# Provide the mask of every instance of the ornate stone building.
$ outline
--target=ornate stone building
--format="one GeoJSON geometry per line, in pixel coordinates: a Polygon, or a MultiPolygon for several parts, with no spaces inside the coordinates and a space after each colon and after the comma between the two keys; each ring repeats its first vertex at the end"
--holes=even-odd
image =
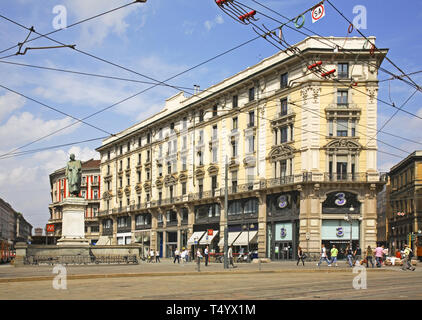
{"type": "Polygon", "coordinates": [[[140,241],[145,247],[159,250],[163,256],[170,256],[175,247],[209,244],[213,250],[221,250],[225,219],[224,209],[225,165],[227,160],[229,201],[228,212],[229,244],[233,244],[236,251],[247,246],[261,257],[288,259],[294,257],[299,245],[312,255],[319,255],[321,243],[344,245],[349,242],[350,233],[354,244],[374,246],[376,241],[376,194],[385,182],[376,165],[377,143],[372,137],[376,135],[378,79],[375,64],[381,64],[387,50],[371,54],[365,47],[365,38],[329,38],[329,42],[323,38],[308,38],[295,45],[302,51],[300,56],[280,52],[193,96],[187,98],[181,93],[167,99],[163,111],[105,140],[97,150],[101,153],[101,172],[104,187],[101,201],[100,222],[100,234],[114,244],[140,241]],[[324,70],[337,70],[331,78],[322,76],[323,70],[307,68],[319,60],[324,70]],[[337,50],[333,44],[340,46],[346,45],[348,51],[337,50]],[[346,214],[351,214],[350,224],[344,220],[346,214]]]}
{"type": "MultiPolygon", "coordinates": [[[[100,205],[101,192],[102,188],[101,184],[100,165],[100,161],[91,159],[82,163],[82,171],[81,192],[79,196],[87,200],[87,205],[85,211],[85,237],[90,240],[91,243],[96,243],[99,238],[99,225],[98,216],[100,205]]],[[[50,174],[50,178],[51,196],[52,202],[49,206],[50,214],[49,224],[55,224],[54,236],[61,236],[63,211],[62,210],[62,203],[65,198],[69,197],[69,192],[68,183],[65,174],[65,168],[61,168],[50,174]]]]}

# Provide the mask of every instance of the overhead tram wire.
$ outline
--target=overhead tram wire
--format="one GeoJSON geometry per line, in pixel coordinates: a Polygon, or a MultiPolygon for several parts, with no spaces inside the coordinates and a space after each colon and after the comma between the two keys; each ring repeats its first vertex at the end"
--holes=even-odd
{"type": "MultiPolygon", "coordinates": [[[[395,105],[387,102],[377,97],[374,99],[394,108],[398,109],[395,105]]],[[[418,116],[418,115],[405,110],[399,110],[401,111],[408,114],[420,119],[422,119],[422,117],[418,116]]],[[[356,88],[352,86],[350,86],[351,89],[356,91],[369,97],[371,96],[365,92],[361,91],[356,88]]],[[[307,34],[301,31],[286,25],[286,26],[291,28],[293,30],[309,37],[312,37],[312,35],[307,34]]],[[[337,79],[333,78],[335,79],[327,80],[325,81],[331,81],[339,83],[339,84],[344,85],[344,83],[343,83],[337,79]]],[[[252,8],[236,0],[237,3],[241,4],[250,9],[252,9],[252,8]]],[[[256,12],[261,14],[265,16],[266,15],[261,12],[255,10],[256,12]]],[[[321,40],[317,38],[313,38],[316,40],[320,42],[321,42],[321,40]]],[[[281,22],[275,19],[272,19],[280,23],[282,23],[281,22]]],[[[321,37],[328,41],[329,40],[325,39],[327,37],[321,37]]],[[[278,29],[279,28],[275,28],[274,30],[278,29]]],[[[400,72],[404,72],[402,71],[400,70],[400,72]]],[[[391,74],[393,73],[387,72],[391,74]]],[[[396,75],[393,74],[395,77],[396,75]]]]}
{"type": "MultiPolygon", "coordinates": [[[[261,36],[257,36],[257,37],[242,43],[226,51],[207,60],[188,69],[184,71],[179,73],[172,77],[162,82],[166,82],[175,78],[194,69],[222,56],[243,46],[251,42],[260,38],[261,38],[261,36]]],[[[97,114],[106,110],[116,105],[134,97],[140,94],[157,86],[158,85],[154,85],[154,86],[148,88],[136,94],[109,107],[103,109],[89,116],[84,118],[85,119],[86,119],[97,114]]],[[[47,136],[41,138],[31,143],[34,143],[41,140],[46,137],[51,135],[47,135],[47,136]]],[[[56,130],[56,132],[52,133],[52,134],[56,133],[61,130],[56,130]]],[[[26,28],[26,27],[20,25],[21,27],[26,28]]],[[[277,30],[277,27],[276,29],[273,30],[277,30]]],[[[12,22],[15,23],[17,22],[12,22]]]]}
{"type": "Polygon", "coordinates": [[[0,83],[0,88],[2,88],[15,94],[25,98],[29,100],[47,108],[61,114],[83,123],[87,125],[104,133],[114,136],[114,134],[107,131],[75,117],[54,107],[52,107],[35,99],[29,97],[15,90],[9,88],[1,84],[0,83]]]}
{"type": "MultiPolygon", "coordinates": [[[[65,28],[67,30],[75,26],[80,24],[94,19],[107,14],[124,8],[136,3],[139,3],[139,1],[134,1],[132,2],[113,9],[107,11],[96,15],[89,18],[84,19],[78,22],[71,24],[65,28]]],[[[61,31],[65,29],[57,29],[43,35],[39,35],[38,37],[31,38],[30,40],[26,39],[22,44],[28,43],[30,42],[41,38],[61,31]]],[[[20,46],[18,44],[8,48],[1,51],[0,50],[0,54],[20,46]]],[[[1,15],[0,15],[2,18],[11,22],[13,21],[1,15]]],[[[3,57],[4,58],[0,58],[1,59],[5,58],[3,57]]]]}
{"type": "MultiPolygon", "coordinates": [[[[328,42],[332,44],[340,49],[342,49],[342,53],[349,54],[356,54],[352,51],[347,49],[343,46],[339,46],[328,38],[321,35],[313,30],[310,29],[304,26],[302,28],[318,36],[328,42]]],[[[382,71],[398,79],[401,77],[398,76],[386,69],[378,65],[368,62],[362,62],[369,66],[373,66],[377,69],[382,71]]],[[[292,19],[289,20],[289,18],[255,0],[250,0],[257,4],[274,13],[287,20],[292,21],[292,19]]],[[[310,37],[325,45],[327,44],[320,39],[315,38],[311,35],[307,34],[296,28],[287,25],[285,26],[303,35],[310,37]]],[[[283,23],[278,20],[261,12],[258,12],[262,15],[278,23],[283,23]]],[[[403,79],[401,80],[415,88],[417,88],[413,84],[403,79]]],[[[244,5],[249,8],[251,7],[244,5]]]]}
{"type": "Polygon", "coordinates": [[[0,160],[11,158],[18,156],[20,156],[30,154],[41,152],[68,146],[80,144],[90,142],[101,140],[102,140],[108,137],[105,136],[103,137],[93,138],[80,141],[72,142],[64,144],[57,145],[51,146],[35,149],[28,150],[20,152],[13,153],[3,157],[0,156],[0,160]]]}
{"type": "MultiPolygon", "coordinates": [[[[405,101],[395,112],[395,113],[390,116],[384,123],[381,127],[382,128],[378,129],[374,137],[376,137],[381,130],[395,117],[400,110],[402,110],[402,109],[418,91],[419,90],[415,90],[405,101]]],[[[373,138],[369,140],[366,145],[366,147],[369,143],[373,138]]]]}
{"type": "MultiPolygon", "coordinates": [[[[422,88],[409,76],[399,67],[390,59],[386,56],[385,59],[389,62],[407,78],[415,85],[418,90],[422,92],[422,88]]],[[[340,11],[332,4],[330,0],[323,0],[328,2],[332,8],[333,8],[350,24],[348,25],[353,25],[353,23],[340,11]]],[[[363,37],[379,52],[381,51],[358,29],[356,29],[359,34],[363,37]]]]}

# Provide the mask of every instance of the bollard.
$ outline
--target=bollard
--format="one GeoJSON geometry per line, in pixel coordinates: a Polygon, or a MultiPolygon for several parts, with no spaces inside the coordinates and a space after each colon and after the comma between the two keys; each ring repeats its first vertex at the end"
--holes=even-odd
{"type": "Polygon", "coordinates": [[[200,272],[200,257],[197,257],[197,271],[200,272]]]}

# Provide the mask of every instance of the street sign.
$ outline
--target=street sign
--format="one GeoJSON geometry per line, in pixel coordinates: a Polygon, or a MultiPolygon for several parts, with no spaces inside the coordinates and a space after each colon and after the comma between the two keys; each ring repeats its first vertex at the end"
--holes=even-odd
{"type": "Polygon", "coordinates": [[[46,229],[47,232],[53,232],[55,231],[55,227],[54,224],[47,224],[46,229]]]}
{"type": "Polygon", "coordinates": [[[312,9],[311,13],[312,17],[312,22],[314,23],[319,20],[323,17],[325,16],[325,8],[323,4],[320,4],[318,5],[312,9]]]}

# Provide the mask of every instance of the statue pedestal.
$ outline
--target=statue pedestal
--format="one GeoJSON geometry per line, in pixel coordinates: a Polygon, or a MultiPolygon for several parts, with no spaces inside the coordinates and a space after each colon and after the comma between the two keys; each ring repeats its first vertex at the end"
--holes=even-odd
{"type": "Polygon", "coordinates": [[[63,200],[63,206],[62,229],[62,236],[57,242],[57,246],[89,246],[89,240],[85,238],[85,221],[84,216],[87,203],[84,198],[74,197],[69,197],[63,200]]]}

